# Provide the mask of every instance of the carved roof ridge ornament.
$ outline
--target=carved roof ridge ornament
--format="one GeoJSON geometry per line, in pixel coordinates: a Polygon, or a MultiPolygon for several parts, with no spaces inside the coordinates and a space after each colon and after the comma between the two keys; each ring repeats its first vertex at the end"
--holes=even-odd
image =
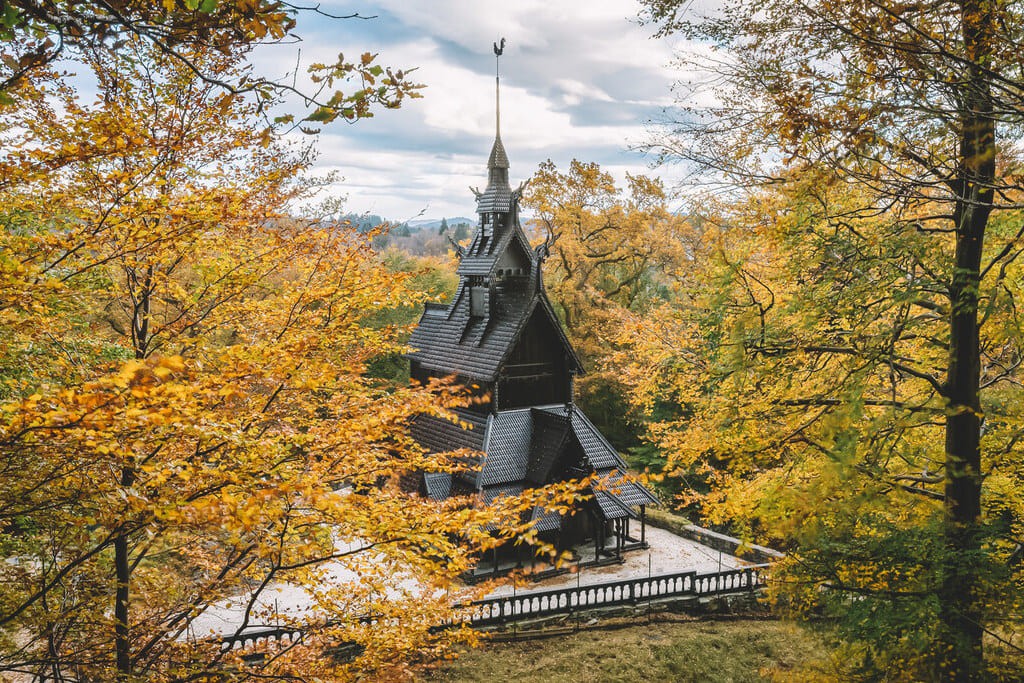
{"type": "Polygon", "coordinates": [[[446,235],[447,239],[451,244],[456,252],[457,258],[461,259],[466,255],[467,251],[465,247],[460,244],[450,235],[446,235]]]}
{"type": "Polygon", "coordinates": [[[536,267],[536,285],[538,292],[544,291],[542,275],[542,269],[543,263],[550,255],[550,248],[553,243],[551,233],[545,239],[545,241],[534,248],[536,267]]]}
{"type": "Polygon", "coordinates": [[[524,191],[530,180],[529,177],[521,182],[517,188],[512,192],[512,196],[517,199],[521,199],[524,191]]]}

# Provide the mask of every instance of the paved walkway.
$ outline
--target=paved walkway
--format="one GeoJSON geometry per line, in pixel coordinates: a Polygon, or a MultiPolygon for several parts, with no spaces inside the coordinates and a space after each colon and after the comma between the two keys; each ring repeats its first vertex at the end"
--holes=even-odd
{"type": "MultiPolygon", "coordinates": [[[[635,550],[624,553],[624,563],[597,567],[586,567],[536,582],[520,577],[514,581],[516,593],[539,590],[609,582],[653,575],[694,571],[705,573],[748,566],[752,563],[708,547],[665,530],[648,526],[646,532],[646,539],[651,548],[647,550],[635,550]]],[[[509,583],[494,590],[490,597],[513,593],[513,580],[509,578],[509,583]]],[[[593,545],[577,549],[577,553],[586,558],[594,557],[593,545]]]]}
{"type": "MultiPolygon", "coordinates": [[[[635,550],[624,553],[624,562],[600,567],[584,568],[535,582],[522,577],[503,579],[507,582],[488,595],[495,596],[555,588],[611,582],[624,579],[690,571],[705,573],[746,566],[751,563],[658,528],[648,527],[645,534],[650,550],[635,550]]],[[[276,623],[275,613],[297,618],[308,614],[314,599],[308,592],[295,586],[284,583],[269,586],[256,602],[252,621],[253,625],[276,623]]],[[[242,621],[246,602],[244,595],[208,606],[192,623],[189,629],[181,638],[232,633],[242,621]]],[[[326,580],[335,585],[358,582],[364,579],[339,562],[326,564],[326,580]]],[[[411,577],[396,577],[392,590],[395,594],[416,592],[417,584],[411,577]]],[[[594,546],[590,545],[575,549],[580,556],[591,559],[594,555],[594,546]]]]}

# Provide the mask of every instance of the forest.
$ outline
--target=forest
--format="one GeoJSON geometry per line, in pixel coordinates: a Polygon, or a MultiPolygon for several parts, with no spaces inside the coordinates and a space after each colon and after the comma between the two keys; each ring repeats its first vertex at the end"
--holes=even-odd
{"type": "MultiPolygon", "coordinates": [[[[537,541],[523,510],[563,511],[583,494],[572,485],[535,489],[483,506],[411,496],[398,484],[404,471],[456,472],[467,454],[429,455],[408,433],[411,418],[423,414],[457,422],[456,409],[477,400],[453,381],[409,382],[406,342],[427,301],[446,300],[456,289],[457,245],[470,237],[467,225],[431,227],[411,242],[408,227],[361,223],[321,190],[334,180],[315,171],[317,134],[333,125],[375,126],[374,116],[430,95],[430,85],[368,53],[310,67],[311,89],[259,76],[248,61],[257,45],[290,37],[297,13],[321,10],[273,0],[123,0],[108,2],[0,0],[0,556],[0,681],[404,680],[482,636],[469,628],[436,628],[453,620],[453,596],[475,597],[458,577],[497,543],[537,541]],[[194,634],[201,613],[248,594],[239,629],[262,618],[261,592],[283,582],[302,588],[316,611],[289,617],[303,640],[256,659],[194,634]],[[340,566],[358,581],[332,581],[340,566]]],[[[549,297],[587,372],[576,383],[576,401],[670,508],[698,524],[786,552],[773,566],[766,601],[779,619],[827,624],[838,680],[1020,681],[1024,650],[1024,335],[1018,295],[1024,295],[1024,3],[1019,0],[759,0],[698,9],[685,0],[643,0],[640,18],[662,40],[680,36],[705,47],[682,56],[679,69],[705,78],[680,85],[679,104],[644,146],[661,163],[685,170],[685,187],[670,186],[654,171],[621,181],[587,158],[524,169],[523,226],[532,242],[549,247],[544,276],[549,297]]]]}

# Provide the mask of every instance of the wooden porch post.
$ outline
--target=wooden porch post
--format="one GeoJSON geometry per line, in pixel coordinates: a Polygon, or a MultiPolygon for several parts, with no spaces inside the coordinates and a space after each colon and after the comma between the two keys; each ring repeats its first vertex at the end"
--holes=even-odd
{"type": "Polygon", "coordinates": [[[641,544],[646,546],[645,530],[645,512],[646,508],[645,504],[640,506],[641,516],[641,544]]]}

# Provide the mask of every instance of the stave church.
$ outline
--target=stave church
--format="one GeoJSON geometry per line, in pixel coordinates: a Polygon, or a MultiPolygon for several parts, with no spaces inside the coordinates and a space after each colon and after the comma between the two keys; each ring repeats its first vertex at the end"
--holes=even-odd
{"type": "MultiPolygon", "coordinates": [[[[487,163],[487,186],[483,192],[474,190],[479,221],[468,247],[457,246],[459,284],[450,304],[427,304],[410,340],[410,375],[423,383],[434,377],[455,376],[460,384],[474,389],[481,401],[457,412],[462,425],[428,415],[417,416],[412,425],[413,437],[431,453],[466,448],[483,453],[478,463],[465,473],[419,473],[412,476],[420,493],[438,501],[456,495],[477,495],[485,502],[551,483],[597,475],[597,482],[577,508],[565,516],[535,508],[530,519],[541,538],[561,549],[587,547],[586,556],[577,554],[577,562],[591,564],[619,561],[626,550],[646,547],[646,508],[659,502],[648,489],[628,477],[627,464],[574,402],[574,378],[585,371],[545,292],[542,270],[548,243],[532,247],[520,223],[519,206],[523,185],[513,190],[509,181],[509,161],[500,136],[500,82],[496,74],[496,134],[487,163]]],[[[515,558],[516,548],[497,550],[487,570],[496,572],[515,558]]]]}

